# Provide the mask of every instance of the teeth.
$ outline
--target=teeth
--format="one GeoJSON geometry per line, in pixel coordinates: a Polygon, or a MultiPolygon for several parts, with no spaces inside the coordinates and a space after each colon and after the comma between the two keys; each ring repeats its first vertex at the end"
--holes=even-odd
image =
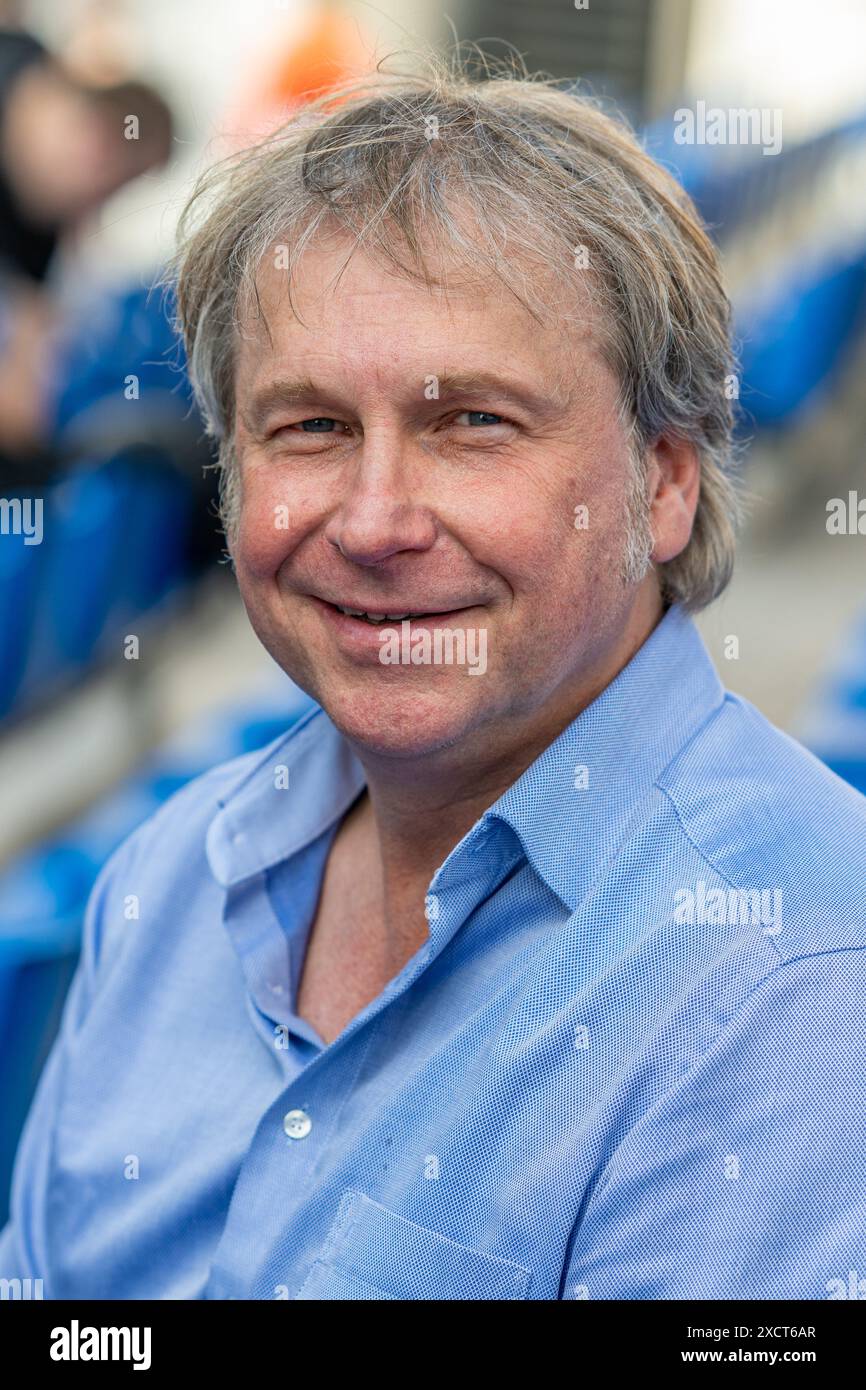
{"type": "Polygon", "coordinates": [[[371,615],[362,610],[353,610],[341,607],[336,605],[341,612],[350,616],[362,618],[369,622],[379,625],[387,621],[399,621],[416,616],[409,613],[390,614],[379,616],[371,615]]]}

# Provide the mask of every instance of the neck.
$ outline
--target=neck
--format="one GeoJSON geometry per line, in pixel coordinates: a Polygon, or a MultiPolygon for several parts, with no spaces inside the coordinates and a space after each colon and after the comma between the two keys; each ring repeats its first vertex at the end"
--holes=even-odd
{"type": "Polygon", "coordinates": [[[453,746],[411,759],[380,756],[356,744],[353,748],[367,775],[367,793],[356,811],[366,823],[383,875],[384,898],[410,883],[423,894],[437,868],[463,836],[580,713],[599,696],[644,643],[663,615],[661,602],[635,613],[620,638],[590,672],[561,686],[546,705],[529,713],[497,717],[453,746]]]}

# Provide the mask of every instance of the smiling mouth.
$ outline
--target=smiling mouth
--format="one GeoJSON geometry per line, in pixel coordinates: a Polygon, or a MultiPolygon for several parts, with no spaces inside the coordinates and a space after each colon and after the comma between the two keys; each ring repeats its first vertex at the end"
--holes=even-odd
{"type": "Polygon", "coordinates": [[[390,622],[429,620],[447,618],[462,612],[466,611],[465,607],[434,611],[418,611],[408,610],[399,612],[377,613],[364,610],[358,610],[322,600],[327,603],[330,608],[346,616],[377,626],[390,622]]]}

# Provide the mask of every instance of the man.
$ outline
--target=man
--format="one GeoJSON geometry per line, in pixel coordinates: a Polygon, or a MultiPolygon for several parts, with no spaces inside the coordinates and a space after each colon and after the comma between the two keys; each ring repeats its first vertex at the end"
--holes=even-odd
{"type": "Polygon", "coordinates": [[[220,446],[227,539],[249,619],[269,653],[321,705],[284,737],[189,784],[123,845],[103,871],[89,903],[80,968],[20,1146],[0,1276],[43,1278],[45,1296],[292,1299],[831,1298],[866,1262],[863,1227],[866,1027],[863,860],[866,802],[721,685],[689,615],[726,584],[732,560],[728,311],[714,251],[685,196],[622,128],[586,102],[544,83],[431,74],[324,98],[274,140],[209,175],[182,228],[177,301],[196,387],[220,446]]]}

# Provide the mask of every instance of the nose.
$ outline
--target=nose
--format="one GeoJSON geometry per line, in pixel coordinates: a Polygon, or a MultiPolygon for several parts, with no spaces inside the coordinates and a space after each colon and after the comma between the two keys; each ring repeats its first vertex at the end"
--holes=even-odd
{"type": "Polygon", "coordinates": [[[403,551],[422,551],[432,546],[436,537],[436,524],[430,509],[418,496],[419,478],[399,440],[393,437],[377,439],[368,435],[352,461],[352,471],[346,475],[345,491],[338,506],[332,513],[325,527],[325,538],[348,560],[364,567],[374,567],[403,551]]]}

